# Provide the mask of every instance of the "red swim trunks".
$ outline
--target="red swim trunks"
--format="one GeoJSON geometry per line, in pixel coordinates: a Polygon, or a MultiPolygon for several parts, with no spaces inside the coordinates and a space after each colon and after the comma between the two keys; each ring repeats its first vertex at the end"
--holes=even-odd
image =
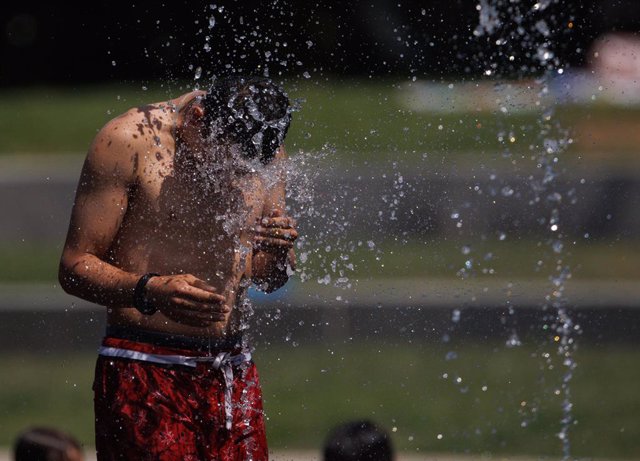
{"type": "Polygon", "coordinates": [[[94,386],[95,401],[97,460],[102,461],[112,460],[151,461],[202,461],[206,460],[227,461],[263,461],[268,460],[261,391],[256,367],[249,356],[234,351],[220,354],[215,362],[217,351],[214,355],[190,350],[171,348],[116,338],[106,337],[97,362],[94,386]]]}

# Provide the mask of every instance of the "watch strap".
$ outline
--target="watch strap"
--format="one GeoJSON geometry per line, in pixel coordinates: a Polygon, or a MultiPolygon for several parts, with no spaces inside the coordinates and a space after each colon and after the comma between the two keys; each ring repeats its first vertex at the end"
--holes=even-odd
{"type": "Polygon", "coordinates": [[[152,277],[158,276],[161,274],[153,273],[146,273],[139,279],[135,287],[134,291],[133,302],[133,306],[140,312],[145,315],[150,315],[154,314],[157,310],[153,303],[146,298],[145,293],[145,289],[147,284],[152,277]]]}

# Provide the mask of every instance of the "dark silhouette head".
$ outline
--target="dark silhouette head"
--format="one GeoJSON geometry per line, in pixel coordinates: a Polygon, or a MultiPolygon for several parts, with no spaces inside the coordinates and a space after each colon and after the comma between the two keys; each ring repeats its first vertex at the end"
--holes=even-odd
{"type": "Polygon", "coordinates": [[[269,79],[258,77],[242,77],[232,76],[217,81],[202,100],[204,115],[205,135],[229,144],[240,144],[244,155],[250,158],[257,158],[264,164],[269,163],[284,140],[291,120],[290,102],[283,90],[269,79]]]}
{"type": "Polygon", "coordinates": [[[330,433],[324,445],[324,461],[391,461],[393,458],[393,449],[389,435],[381,428],[372,422],[367,420],[349,422],[335,427],[330,433]]]}
{"type": "Polygon", "coordinates": [[[14,444],[14,457],[15,461],[82,461],[84,457],[82,448],[78,441],[70,435],[56,429],[44,427],[33,427],[22,432],[17,438],[14,444]]]}

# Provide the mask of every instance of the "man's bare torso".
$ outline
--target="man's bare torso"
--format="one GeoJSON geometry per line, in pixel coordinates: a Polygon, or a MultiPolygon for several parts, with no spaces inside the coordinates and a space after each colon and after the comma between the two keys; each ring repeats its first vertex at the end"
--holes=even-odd
{"type": "Polygon", "coordinates": [[[197,96],[196,92],[168,102],[150,105],[129,111],[112,122],[111,135],[124,142],[132,164],[122,166],[133,168],[133,183],[128,191],[126,209],[120,228],[108,253],[107,262],[128,272],[143,273],[151,271],[163,274],[192,274],[216,288],[232,309],[226,320],[207,327],[195,327],[179,323],[158,312],[152,316],[144,316],[129,306],[113,306],[109,309],[108,320],[109,325],[118,325],[192,336],[221,336],[236,329],[241,316],[239,301],[251,280],[252,232],[259,218],[263,216],[268,189],[264,175],[257,171],[207,168],[207,160],[194,162],[190,154],[181,152],[174,133],[175,119],[178,110],[197,96]]]}

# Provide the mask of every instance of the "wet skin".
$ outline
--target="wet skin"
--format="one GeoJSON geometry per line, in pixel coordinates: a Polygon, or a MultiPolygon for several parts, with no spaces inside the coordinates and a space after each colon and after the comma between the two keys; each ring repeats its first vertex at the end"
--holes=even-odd
{"type": "Polygon", "coordinates": [[[82,171],[60,268],[60,283],[68,293],[108,307],[108,324],[199,337],[220,337],[236,331],[240,321],[239,299],[252,280],[270,291],[286,283],[286,262],[293,264],[293,243],[297,237],[295,222],[284,214],[284,182],[280,176],[285,154],[282,146],[272,163],[265,167],[252,168],[237,160],[242,157],[236,152],[204,140],[201,134],[203,110],[198,98],[203,92],[193,92],[173,100],[133,109],[107,123],[93,141],[82,171]],[[132,307],[133,291],[138,280],[146,271],[162,274],[149,280],[145,294],[159,310],[153,316],[145,316],[132,307]]]}

